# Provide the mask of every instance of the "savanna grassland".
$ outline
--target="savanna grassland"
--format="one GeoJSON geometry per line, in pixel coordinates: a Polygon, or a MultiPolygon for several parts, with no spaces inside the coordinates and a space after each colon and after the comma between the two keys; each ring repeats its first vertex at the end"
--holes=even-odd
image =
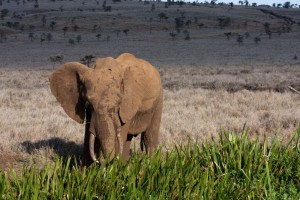
{"type": "MultiPolygon", "coordinates": [[[[73,121],[66,115],[50,91],[48,77],[53,69],[61,65],[55,58],[62,57],[61,62],[76,61],[86,62],[82,58],[89,56],[97,57],[116,56],[126,51],[147,60],[157,67],[161,75],[164,88],[164,107],[162,121],[160,143],[164,152],[178,144],[188,144],[188,138],[201,144],[219,136],[219,132],[226,131],[240,133],[246,126],[248,130],[247,136],[252,140],[258,138],[260,142],[277,136],[282,143],[286,145],[300,123],[300,96],[288,89],[288,85],[300,90],[300,20],[299,9],[270,8],[266,7],[248,7],[223,5],[187,4],[165,6],[165,2],[150,2],[124,1],[119,2],[105,1],[52,1],[48,0],[28,1],[11,1],[1,1],[0,39],[0,169],[11,167],[18,171],[24,166],[31,166],[34,162],[40,169],[48,162],[52,162],[57,155],[65,158],[70,155],[75,156],[80,163],[84,126],[73,121]]],[[[270,182],[270,174],[266,172],[266,176],[270,182]]],[[[170,197],[179,198],[179,194],[175,194],[170,197]]],[[[298,173],[295,183],[300,182],[298,173]]],[[[281,152],[279,145],[276,153],[281,152]]],[[[263,189],[257,187],[258,193],[263,189]]],[[[284,151],[288,155],[295,155],[284,151]]],[[[201,182],[209,184],[213,182],[201,182]]]]}

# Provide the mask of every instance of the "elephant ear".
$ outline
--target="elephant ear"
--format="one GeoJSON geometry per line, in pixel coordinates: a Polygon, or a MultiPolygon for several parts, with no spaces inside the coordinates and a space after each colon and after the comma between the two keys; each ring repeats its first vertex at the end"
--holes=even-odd
{"type": "Polygon", "coordinates": [[[82,123],[85,118],[85,102],[83,98],[81,93],[82,87],[81,83],[80,78],[85,72],[89,70],[89,68],[77,62],[71,62],[63,65],[54,71],[49,78],[51,92],[55,96],[57,100],[61,105],[68,116],[79,123],[82,123]]]}
{"type": "Polygon", "coordinates": [[[126,123],[132,119],[138,111],[142,103],[142,97],[140,96],[143,85],[141,80],[139,80],[135,77],[139,77],[139,73],[137,68],[128,67],[125,71],[124,73],[123,84],[123,97],[120,106],[119,114],[121,119],[123,123],[126,123]]]}

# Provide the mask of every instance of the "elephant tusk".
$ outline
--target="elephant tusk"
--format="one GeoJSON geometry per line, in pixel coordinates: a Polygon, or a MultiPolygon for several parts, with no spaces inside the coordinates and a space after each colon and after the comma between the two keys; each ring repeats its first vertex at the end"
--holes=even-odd
{"type": "Polygon", "coordinates": [[[95,139],[95,135],[92,133],[90,133],[89,142],[89,152],[91,157],[94,162],[99,163],[99,162],[96,158],[94,150],[95,139]]]}

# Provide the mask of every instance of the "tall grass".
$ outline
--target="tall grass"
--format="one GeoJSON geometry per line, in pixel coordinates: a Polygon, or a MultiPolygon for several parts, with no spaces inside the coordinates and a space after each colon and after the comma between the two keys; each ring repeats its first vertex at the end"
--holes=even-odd
{"type": "Polygon", "coordinates": [[[191,143],[185,146],[176,146],[164,153],[159,149],[150,157],[142,153],[137,153],[125,165],[117,159],[110,163],[106,161],[100,166],[93,166],[81,169],[78,165],[70,165],[70,159],[64,161],[58,157],[53,165],[49,164],[39,171],[35,167],[25,168],[21,174],[16,174],[12,169],[7,172],[0,172],[0,199],[104,199],[300,199],[300,194],[300,127],[285,145],[275,138],[269,141],[265,138],[262,142],[257,140],[248,140],[247,130],[239,134],[225,132],[219,135],[219,139],[210,141],[203,144],[191,143]]]}

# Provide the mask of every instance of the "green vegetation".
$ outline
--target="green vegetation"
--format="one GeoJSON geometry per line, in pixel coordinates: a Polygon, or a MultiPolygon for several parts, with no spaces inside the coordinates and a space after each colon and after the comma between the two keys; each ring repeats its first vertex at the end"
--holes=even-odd
{"type": "Polygon", "coordinates": [[[101,167],[97,166],[81,169],[77,165],[71,166],[69,158],[66,162],[58,158],[53,165],[49,164],[39,171],[34,167],[26,168],[19,176],[12,170],[6,173],[4,171],[0,172],[0,199],[131,199],[300,199],[300,194],[300,128],[285,145],[278,141],[276,137],[271,141],[248,140],[247,130],[240,134],[228,133],[221,133],[218,142],[214,139],[201,145],[190,143],[186,146],[175,146],[163,154],[161,148],[150,158],[142,153],[137,153],[125,166],[117,159],[108,165],[106,161],[101,167]]]}

